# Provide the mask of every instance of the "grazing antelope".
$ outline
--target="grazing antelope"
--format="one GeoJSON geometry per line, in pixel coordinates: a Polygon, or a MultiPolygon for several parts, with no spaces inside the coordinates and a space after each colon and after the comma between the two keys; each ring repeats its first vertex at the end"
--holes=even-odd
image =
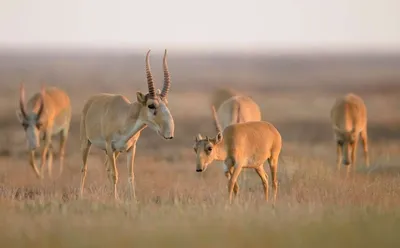
{"type": "Polygon", "coordinates": [[[117,189],[118,175],[116,164],[116,159],[120,153],[125,151],[128,153],[127,160],[127,164],[129,172],[129,180],[131,192],[131,197],[136,198],[134,182],[134,161],[136,149],[136,143],[142,131],[147,125],[165,139],[172,139],[174,135],[174,120],[168,107],[167,95],[170,88],[170,76],[167,64],[167,49],[165,52],[163,60],[164,78],[164,83],[162,91],[155,91],[149,60],[150,49],[146,56],[146,72],[149,93],[145,94],[138,91],[136,94],[137,102],[131,102],[124,96],[117,94],[109,94],[103,93],[95,95],[89,98],[83,107],[80,128],[80,134],[83,164],[81,181],[80,194],[82,197],[87,170],[87,160],[91,145],[93,145],[105,151],[107,159],[105,163],[107,168],[108,175],[114,186],[114,198],[118,199],[117,189]]]}
{"type": "Polygon", "coordinates": [[[253,168],[261,178],[264,188],[265,198],[268,202],[268,175],[265,171],[263,165],[266,160],[268,160],[272,176],[272,183],[274,191],[273,201],[275,204],[277,192],[277,172],[278,160],[282,145],[281,135],[273,125],[264,121],[253,121],[229,125],[222,132],[214,106],[212,106],[213,117],[216,128],[217,134],[214,138],[204,137],[199,133],[195,139],[194,150],[196,154],[196,171],[201,172],[206,170],[208,165],[215,160],[220,161],[224,161],[224,172],[229,181],[228,186],[229,198],[230,204],[232,201],[232,196],[233,192],[237,195],[239,189],[237,183],[238,176],[243,168],[253,168]]]}
{"type": "Polygon", "coordinates": [[[363,144],[365,161],[367,167],[369,167],[368,140],[367,129],[367,110],[363,100],[355,94],[349,93],[344,96],[337,98],[331,110],[330,115],[332,125],[337,145],[337,166],[339,171],[341,163],[347,167],[347,172],[349,172],[351,165],[355,164],[357,147],[359,136],[360,136],[363,144]]]}
{"type": "Polygon", "coordinates": [[[260,109],[256,102],[255,102],[249,97],[240,95],[236,95],[231,97],[225,101],[221,104],[217,111],[218,121],[219,119],[222,129],[222,130],[229,125],[237,123],[252,121],[261,121],[261,114],[260,109]]]}
{"type": "MultiPolygon", "coordinates": [[[[260,109],[257,103],[253,101],[250,97],[242,95],[235,93],[235,95],[222,102],[217,110],[217,115],[221,125],[222,130],[229,125],[237,123],[241,123],[251,121],[261,121],[261,114],[260,109]]],[[[234,92],[229,89],[221,89],[218,91],[220,96],[224,95],[226,93],[234,92]]],[[[247,174],[245,170],[241,179],[242,179],[244,186],[247,179],[247,174]]]]}
{"type": "Polygon", "coordinates": [[[52,137],[55,135],[60,134],[60,138],[59,157],[60,161],[59,176],[62,175],[66,142],[68,136],[71,118],[71,109],[70,98],[63,90],[53,87],[46,88],[42,85],[41,92],[34,94],[25,104],[25,92],[23,83],[21,83],[20,92],[19,110],[16,111],[17,116],[25,131],[28,144],[28,148],[30,151],[30,164],[38,178],[43,178],[44,167],[46,160],[47,152],[48,154],[48,173],[51,178],[52,176],[52,164],[53,156],[52,137]],[[41,153],[40,172],[35,163],[35,150],[40,147],[40,135],[42,132],[44,143],[42,147],[41,153]]]}
{"type": "Polygon", "coordinates": [[[218,110],[221,104],[230,98],[234,96],[237,96],[242,95],[239,92],[231,88],[221,87],[217,87],[219,88],[215,89],[212,95],[210,100],[212,105],[218,110]]]}

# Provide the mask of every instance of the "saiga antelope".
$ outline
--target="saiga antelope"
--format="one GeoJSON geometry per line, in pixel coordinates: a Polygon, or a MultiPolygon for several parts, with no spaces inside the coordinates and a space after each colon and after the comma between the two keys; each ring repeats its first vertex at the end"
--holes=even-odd
{"type": "Polygon", "coordinates": [[[235,96],[232,96],[221,104],[219,108],[217,108],[217,116],[222,128],[222,130],[229,125],[237,123],[241,123],[251,121],[261,121],[261,114],[260,109],[257,103],[253,101],[250,97],[239,95],[235,96]]]}
{"type": "Polygon", "coordinates": [[[114,186],[114,198],[118,199],[117,189],[118,175],[116,164],[116,159],[121,152],[128,151],[127,164],[129,172],[129,180],[131,192],[131,196],[136,199],[134,180],[134,161],[136,149],[136,143],[143,129],[148,126],[165,139],[172,139],[174,135],[174,120],[168,107],[167,95],[170,88],[170,76],[167,64],[167,50],[165,50],[163,61],[164,77],[164,83],[162,91],[155,90],[149,62],[149,50],[146,56],[146,72],[149,93],[145,94],[138,92],[136,93],[137,101],[132,103],[124,96],[117,94],[109,94],[103,93],[95,95],[89,98],[83,107],[81,119],[80,134],[83,164],[81,181],[80,194],[82,197],[87,170],[87,161],[90,148],[93,145],[105,151],[107,159],[106,164],[108,175],[114,186]]]}
{"type": "MultiPolygon", "coordinates": [[[[217,109],[217,116],[223,130],[228,126],[232,124],[241,123],[251,121],[261,121],[261,114],[260,109],[257,103],[248,96],[240,95],[236,93],[238,95],[235,95],[222,102],[217,109]]],[[[221,89],[217,92],[221,96],[226,96],[233,92],[229,90],[225,89],[221,89]]],[[[243,173],[242,180],[246,181],[247,177],[247,173],[243,173]]]]}
{"type": "Polygon", "coordinates": [[[30,151],[30,164],[38,178],[43,178],[44,167],[46,162],[46,157],[48,152],[48,172],[50,177],[52,177],[52,166],[53,154],[52,137],[55,135],[60,134],[59,160],[60,159],[59,177],[63,171],[63,167],[65,152],[65,148],[70,126],[71,116],[71,109],[70,98],[63,90],[53,87],[45,88],[42,84],[41,92],[34,94],[25,104],[25,95],[24,84],[21,82],[20,91],[20,95],[19,108],[16,112],[18,118],[25,131],[28,144],[28,148],[30,151]],[[44,143],[42,147],[41,153],[40,172],[35,162],[35,150],[40,147],[40,135],[42,132],[44,143]]]}
{"type": "Polygon", "coordinates": [[[261,178],[264,188],[265,198],[268,202],[268,176],[264,169],[263,165],[267,159],[270,167],[274,192],[273,202],[275,203],[277,192],[277,172],[278,160],[282,145],[281,135],[273,125],[264,121],[253,121],[229,125],[222,132],[214,106],[212,106],[212,112],[217,134],[214,138],[204,137],[199,133],[195,139],[194,150],[196,154],[196,171],[199,172],[206,170],[207,166],[215,160],[220,161],[224,161],[224,172],[229,181],[228,183],[229,201],[232,202],[233,191],[237,196],[238,190],[237,180],[240,173],[243,168],[253,168],[261,178]]]}
{"type": "Polygon", "coordinates": [[[341,163],[347,167],[347,173],[349,173],[351,166],[355,164],[356,160],[356,154],[359,136],[361,138],[363,145],[365,162],[367,167],[369,167],[368,137],[367,132],[367,110],[363,100],[355,94],[350,93],[337,98],[330,112],[330,117],[335,137],[337,149],[337,166],[339,171],[341,163]]]}

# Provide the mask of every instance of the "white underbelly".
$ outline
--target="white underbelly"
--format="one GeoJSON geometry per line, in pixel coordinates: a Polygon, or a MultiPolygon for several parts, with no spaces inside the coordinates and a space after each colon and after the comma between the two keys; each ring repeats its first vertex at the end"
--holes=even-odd
{"type": "Polygon", "coordinates": [[[105,150],[106,148],[106,143],[105,139],[101,138],[97,138],[95,139],[89,139],[89,140],[93,146],[94,146],[100,149],[105,150]]]}
{"type": "MultiPolygon", "coordinates": [[[[129,142],[125,142],[125,140],[123,136],[116,136],[118,137],[113,137],[112,141],[111,139],[112,146],[115,151],[121,151],[119,152],[126,151],[128,148],[129,142]]],[[[105,150],[106,150],[106,145],[107,147],[106,140],[103,138],[97,138],[93,139],[89,139],[92,145],[100,149],[105,150]]]]}

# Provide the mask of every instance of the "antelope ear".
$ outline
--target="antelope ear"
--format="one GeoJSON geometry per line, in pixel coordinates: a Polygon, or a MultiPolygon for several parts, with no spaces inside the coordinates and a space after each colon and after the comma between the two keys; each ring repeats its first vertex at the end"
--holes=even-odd
{"type": "Polygon", "coordinates": [[[147,104],[146,103],[146,98],[144,94],[142,92],[138,91],[136,92],[137,100],[137,101],[143,105],[147,104]]]}
{"type": "Polygon", "coordinates": [[[215,144],[217,144],[221,142],[223,137],[221,132],[219,132],[216,137],[215,140],[215,144]]]}
{"type": "Polygon", "coordinates": [[[196,137],[195,138],[196,143],[197,142],[202,139],[202,136],[199,132],[199,135],[198,133],[196,137]]]}

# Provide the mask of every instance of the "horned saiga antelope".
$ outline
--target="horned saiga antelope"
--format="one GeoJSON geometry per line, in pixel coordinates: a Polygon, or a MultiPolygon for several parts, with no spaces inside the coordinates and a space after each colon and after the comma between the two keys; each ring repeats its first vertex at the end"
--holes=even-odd
{"type": "Polygon", "coordinates": [[[150,49],[146,56],[146,71],[148,87],[148,93],[144,95],[141,91],[136,93],[137,101],[132,103],[124,96],[116,94],[109,94],[103,93],[95,95],[89,98],[83,107],[81,119],[80,134],[83,164],[80,191],[81,197],[83,194],[84,185],[87,172],[87,161],[90,148],[93,145],[105,151],[107,159],[106,163],[108,175],[114,186],[114,198],[118,199],[117,189],[118,175],[116,164],[116,159],[120,153],[125,151],[128,153],[127,162],[131,195],[136,198],[134,182],[134,162],[136,147],[136,143],[143,129],[148,126],[165,139],[172,139],[174,135],[174,120],[168,107],[167,95],[170,88],[170,76],[167,64],[167,50],[165,50],[163,61],[164,77],[164,83],[162,91],[155,90],[154,84],[149,62],[150,49]]]}
{"type": "Polygon", "coordinates": [[[59,161],[60,159],[59,177],[63,170],[66,143],[69,131],[71,116],[71,108],[70,99],[66,92],[55,87],[50,87],[46,88],[42,85],[41,91],[34,94],[25,104],[25,93],[24,84],[21,82],[20,91],[20,95],[19,108],[16,112],[18,118],[25,131],[28,144],[28,148],[30,152],[29,162],[38,178],[43,178],[44,167],[46,163],[46,158],[48,153],[47,163],[49,176],[52,177],[52,165],[53,155],[52,136],[60,134],[59,161]],[[40,172],[36,165],[35,160],[35,152],[40,146],[40,134],[44,142],[41,148],[41,153],[40,172]]]}
{"type": "Polygon", "coordinates": [[[363,100],[359,96],[352,93],[337,98],[331,110],[330,115],[332,126],[336,140],[337,152],[337,165],[339,170],[342,162],[347,168],[347,172],[349,172],[351,166],[355,164],[356,160],[356,154],[359,137],[361,137],[364,151],[364,155],[366,166],[369,167],[368,137],[367,132],[367,110],[363,100]]]}
{"type": "Polygon", "coordinates": [[[277,192],[277,172],[278,160],[282,146],[282,139],[280,134],[276,128],[268,122],[262,121],[253,121],[229,125],[222,132],[214,106],[212,107],[213,118],[217,133],[215,137],[211,138],[198,134],[195,139],[194,150],[196,154],[196,171],[201,172],[207,169],[207,166],[215,160],[220,161],[224,161],[224,172],[229,181],[228,183],[229,201],[232,202],[233,193],[237,195],[239,188],[237,182],[238,177],[243,168],[253,168],[260,177],[264,187],[265,198],[268,202],[268,175],[264,169],[263,165],[268,159],[272,177],[272,184],[274,191],[273,201],[275,204],[277,192]]]}

